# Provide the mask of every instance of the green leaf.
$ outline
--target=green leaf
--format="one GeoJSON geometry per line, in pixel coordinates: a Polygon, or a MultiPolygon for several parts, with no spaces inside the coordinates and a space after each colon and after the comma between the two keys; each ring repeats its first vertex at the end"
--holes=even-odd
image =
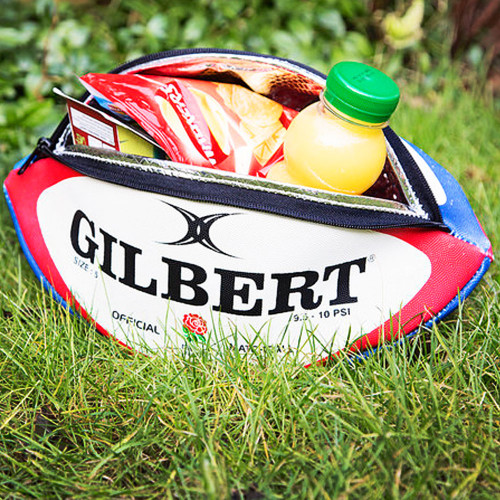
{"type": "Polygon", "coordinates": [[[35,30],[33,24],[25,24],[19,28],[9,27],[0,27],[0,47],[7,48],[11,48],[18,47],[27,43],[33,38],[35,30]]]}
{"type": "Polygon", "coordinates": [[[340,13],[336,10],[329,10],[320,15],[318,19],[318,24],[327,30],[336,37],[339,38],[345,35],[346,31],[345,23],[340,13]]]}
{"type": "Polygon", "coordinates": [[[146,26],[146,31],[148,35],[157,39],[165,39],[168,25],[168,19],[165,15],[161,14],[157,14],[151,18],[148,22],[146,26]]]}
{"type": "Polygon", "coordinates": [[[193,15],[187,22],[184,28],[183,35],[186,42],[193,42],[200,41],[207,27],[208,22],[205,16],[199,15],[193,15]]]}
{"type": "Polygon", "coordinates": [[[372,59],[373,53],[373,47],[365,36],[357,32],[349,31],[342,40],[336,43],[332,51],[332,59],[334,63],[346,59],[363,61],[372,59]]]}

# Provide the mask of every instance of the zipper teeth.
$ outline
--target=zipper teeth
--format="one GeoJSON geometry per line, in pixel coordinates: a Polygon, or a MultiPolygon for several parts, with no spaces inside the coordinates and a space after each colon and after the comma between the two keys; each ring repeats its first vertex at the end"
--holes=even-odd
{"type": "MultiPolygon", "coordinates": [[[[402,163],[404,162],[412,167],[408,170],[408,174],[411,174],[413,184],[420,183],[422,194],[426,194],[426,205],[425,210],[429,212],[429,215],[435,219],[439,223],[443,224],[443,218],[434,194],[426,180],[424,175],[416,163],[414,159],[400,137],[391,129],[388,126],[386,130],[386,137],[391,138],[394,142],[394,146],[391,143],[391,147],[397,146],[398,152],[396,155],[398,158],[403,157],[400,161],[402,163]]],[[[419,196],[420,200],[422,200],[422,196],[419,196]]]]}
{"type": "Polygon", "coordinates": [[[405,197],[409,203],[414,209],[415,214],[424,218],[428,219],[429,215],[424,209],[418,197],[409,181],[406,173],[402,167],[399,159],[393,148],[392,144],[386,139],[386,144],[387,154],[395,174],[399,181],[402,190],[405,197]]]}
{"type": "MultiPolygon", "coordinates": [[[[95,163],[94,167],[83,167],[78,164],[74,165],[66,163],[71,169],[90,177],[122,186],[147,192],[151,192],[161,195],[168,195],[190,200],[224,205],[259,211],[282,216],[292,217],[310,222],[330,225],[347,229],[366,230],[375,230],[397,228],[426,227],[448,231],[449,229],[441,223],[423,219],[411,214],[405,215],[406,220],[402,222],[388,222],[376,224],[371,223],[353,224],[330,218],[330,222],[323,216],[310,213],[305,217],[303,211],[283,211],[268,205],[263,211],[263,203],[256,203],[246,200],[242,202],[240,198],[224,196],[216,193],[209,199],[187,191],[182,191],[182,193],[169,191],[163,188],[135,179],[133,186],[122,182],[123,177],[113,172],[108,171],[106,176],[102,175],[103,168],[99,163],[108,163],[105,159],[89,156],[89,159],[95,163]]],[[[349,208],[354,211],[363,209],[373,215],[377,215],[377,211],[366,207],[358,207],[350,206],[349,208]]],[[[135,165],[120,165],[120,166],[145,173],[149,171],[139,168],[135,165]]],[[[228,186],[243,189],[242,187],[227,183],[228,186]]],[[[268,194],[286,196],[285,194],[268,192],[268,194]]],[[[403,217],[403,214],[392,213],[393,216],[403,217]]],[[[150,169],[149,173],[156,174],[161,173],[150,169]]],[[[305,200],[304,201],[311,203],[317,202],[317,200],[305,200]]],[[[333,208],[336,205],[326,205],[333,208]]],[[[152,167],[156,169],[162,167],[152,167]]],[[[345,219],[345,215],[340,218],[345,219]]]]}
{"type": "Polygon", "coordinates": [[[326,80],[326,75],[319,71],[307,65],[289,59],[271,55],[261,54],[249,51],[244,51],[215,48],[208,48],[179,49],[164,51],[146,55],[124,63],[113,70],[109,73],[117,73],[128,70],[146,63],[178,56],[184,55],[209,53],[222,55],[226,54],[229,55],[252,56],[260,58],[259,59],[280,61],[306,70],[326,80]]]}
{"type": "MultiPolygon", "coordinates": [[[[195,179],[186,172],[186,174],[172,170],[168,170],[162,165],[140,165],[123,160],[113,159],[106,159],[86,153],[76,152],[65,152],[62,156],[76,157],[83,158],[103,164],[107,164],[111,163],[115,165],[137,171],[154,173],[168,177],[175,177],[194,181],[195,182],[209,182],[231,186],[268,193],[291,197],[314,203],[330,206],[339,206],[354,209],[360,209],[369,210],[373,212],[385,212],[418,219],[427,220],[427,215],[424,211],[425,216],[422,216],[415,212],[405,211],[390,207],[380,206],[357,205],[335,200],[330,200],[319,198],[302,193],[294,192],[284,192],[278,188],[274,189],[243,182],[238,179],[207,178],[202,176],[195,179]]],[[[183,169],[187,166],[179,164],[183,169]]]]}
{"type": "MultiPolygon", "coordinates": [[[[405,228],[412,227],[407,224],[403,223],[390,224],[390,226],[382,224],[378,225],[371,224],[359,225],[340,223],[330,224],[330,225],[346,229],[367,230],[375,230],[397,228],[405,228]]],[[[209,203],[220,204],[228,206],[235,206],[251,210],[262,211],[262,207],[263,206],[251,203],[246,203],[243,205],[235,205],[234,199],[224,198],[226,197],[221,197],[216,200],[206,201],[209,203]]],[[[325,224],[325,222],[319,218],[313,217],[308,218],[300,217],[296,217],[309,222],[325,224]]],[[[269,208],[264,212],[282,216],[289,216],[289,214],[284,214],[272,208],[269,208]]],[[[436,227],[436,225],[432,223],[418,222],[419,227],[436,227]]],[[[137,184],[137,188],[142,190],[147,191],[148,186],[139,182],[137,184]]],[[[199,201],[197,197],[192,197],[188,195],[183,198],[196,201],[199,201]]]]}
{"type": "MultiPolygon", "coordinates": [[[[308,72],[317,76],[324,80],[327,77],[322,73],[304,64],[291,60],[270,55],[265,55],[252,52],[222,49],[218,48],[196,48],[192,49],[179,49],[149,54],[127,62],[110,71],[110,73],[117,73],[129,70],[154,61],[158,61],[184,55],[193,55],[206,53],[217,55],[253,56],[261,60],[278,61],[290,65],[295,68],[301,68],[308,72]]],[[[438,222],[422,219],[417,215],[404,212],[384,207],[357,207],[347,204],[343,205],[340,203],[330,203],[320,200],[307,198],[303,196],[295,196],[304,200],[332,206],[340,205],[354,209],[356,208],[361,209],[370,210],[374,212],[381,211],[405,216],[411,219],[417,219],[416,224],[421,225],[439,226],[445,228],[442,222],[442,218],[438,210],[438,222]]],[[[51,137],[51,143],[59,145],[59,141],[63,135],[69,124],[68,115],[66,115],[55,130],[51,137]]],[[[363,228],[372,229],[387,227],[387,225],[364,225],[363,228]]],[[[340,226],[353,229],[362,228],[358,225],[343,224],[340,226]]],[[[125,164],[127,168],[144,171],[135,165],[125,164]]],[[[407,224],[402,223],[400,224],[391,224],[391,227],[407,227],[407,224]]],[[[252,189],[248,185],[244,186],[238,186],[230,182],[224,183],[238,187],[252,189]]],[[[432,191],[430,194],[431,201],[431,205],[436,205],[432,191]]],[[[142,187],[143,189],[148,186],[138,183],[138,188],[142,187]]],[[[262,210],[262,207],[251,206],[253,208],[262,210]]],[[[273,192],[260,189],[256,189],[262,192],[273,192]]],[[[228,200],[227,204],[234,203],[234,200],[228,200]]],[[[189,199],[189,192],[183,196],[189,199]]],[[[278,211],[269,210],[270,212],[279,213],[278,211]]],[[[91,157],[94,161],[100,158],[91,157]]],[[[81,171],[77,167],[75,170],[81,171]]],[[[423,177],[420,171],[420,177],[423,177]]],[[[250,204],[245,205],[250,207],[250,204]]]]}

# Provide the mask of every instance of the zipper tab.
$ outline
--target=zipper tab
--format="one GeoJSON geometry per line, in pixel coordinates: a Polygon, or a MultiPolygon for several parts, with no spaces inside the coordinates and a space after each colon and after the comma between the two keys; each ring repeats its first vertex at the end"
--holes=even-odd
{"type": "Polygon", "coordinates": [[[33,151],[27,159],[22,167],[18,171],[18,175],[22,175],[33,162],[38,159],[49,156],[51,157],[55,157],[53,150],[53,145],[50,139],[45,137],[41,137],[38,141],[37,145],[33,151]]]}

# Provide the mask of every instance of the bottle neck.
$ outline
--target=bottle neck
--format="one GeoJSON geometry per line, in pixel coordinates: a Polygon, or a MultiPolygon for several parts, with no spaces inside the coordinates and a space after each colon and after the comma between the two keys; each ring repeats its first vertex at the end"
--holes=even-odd
{"type": "Polygon", "coordinates": [[[330,113],[340,120],[344,121],[353,125],[359,126],[370,129],[382,129],[390,122],[388,121],[380,123],[372,123],[356,119],[340,111],[327,101],[327,100],[324,96],[324,90],[320,94],[320,103],[323,109],[328,113],[330,113]]]}

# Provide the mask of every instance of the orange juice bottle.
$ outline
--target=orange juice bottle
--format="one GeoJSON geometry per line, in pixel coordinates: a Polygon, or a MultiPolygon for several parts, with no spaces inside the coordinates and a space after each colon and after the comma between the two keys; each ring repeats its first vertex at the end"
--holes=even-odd
{"type": "Polygon", "coordinates": [[[383,130],[399,101],[399,89],[393,80],[379,70],[361,63],[347,61],[336,64],[328,74],[326,86],[320,97],[320,101],[312,104],[301,111],[290,124],[284,139],[284,151],[285,161],[273,166],[267,175],[267,179],[354,195],[362,193],[373,185],[383,170],[386,156],[386,148],[383,130]]]}

